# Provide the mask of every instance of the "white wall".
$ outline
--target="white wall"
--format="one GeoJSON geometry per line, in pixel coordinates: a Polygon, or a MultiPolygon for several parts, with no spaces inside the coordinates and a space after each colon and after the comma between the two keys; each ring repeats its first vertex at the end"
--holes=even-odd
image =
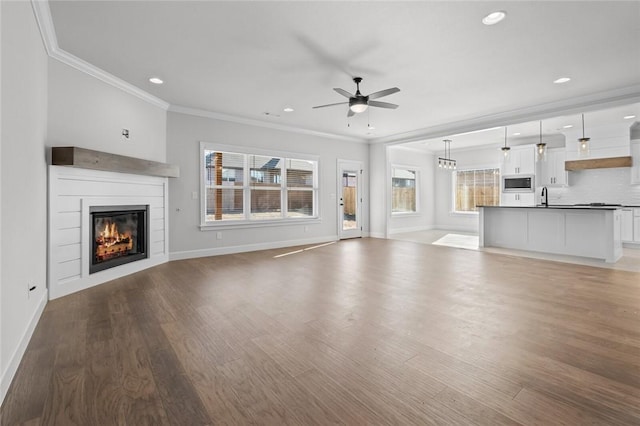
{"type": "Polygon", "coordinates": [[[49,59],[49,93],[48,103],[49,109],[48,146],[74,146],[144,159],[166,162],[166,111],[71,67],[54,59],[49,59]],[[121,135],[123,127],[130,131],[130,137],[127,141],[121,135]]]}
{"type": "Polygon", "coordinates": [[[45,145],[47,125],[47,57],[34,16],[30,2],[2,2],[1,44],[2,66],[2,143],[1,188],[3,209],[0,224],[1,234],[1,309],[2,345],[0,357],[1,387],[0,399],[3,399],[46,301],[47,167],[45,156],[45,145]],[[35,285],[36,289],[29,293],[28,285],[35,285]]]}
{"type": "MultiPolygon", "coordinates": [[[[386,209],[388,220],[388,233],[392,234],[396,233],[432,229],[435,219],[435,191],[434,168],[434,155],[423,151],[405,148],[401,146],[389,146],[387,149],[387,160],[388,164],[387,168],[390,172],[392,166],[406,166],[415,168],[418,172],[418,179],[417,183],[418,193],[418,212],[415,214],[391,214],[390,197],[391,193],[389,193],[386,209]]],[[[387,174],[386,183],[386,192],[391,190],[391,177],[387,174]]]]}
{"type": "Polygon", "coordinates": [[[386,146],[382,144],[374,144],[369,146],[369,160],[370,178],[369,182],[370,188],[370,236],[378,238],[387,238],[387,192],[389,191],[387,183],[387,172],[386,168],[387,160],[386,146]]]}
{"type": "MultiPolygon", "coordinates": [[[[4,84],[2,78],[2,16],[2,2],[0,2],[0,242],[2,241],[2,143],[3,139],[2,124],[2,87],[4,84]]],[[[1,301],[3,300],[2,291],[2,244],[0,243],[0,405],[1,405],[5,395],[3,380],[5,370],[3,366],[3,326],[2,328],[3,320],[2,305],[1,301]]]]}
{"type": "MultiPolygon", "coordinates": [[[[365,169],[363,181],[368,183],[368,145],[266,128],[173,112],[169,112],[167,120],[167,162],[181,166],[180,178],[169,180],[170,219],[170,258],[179,258],[212,255],[264,248],[333,240],[337,238],[337,203],[335,195],[337,190],[337,159],[361,161],[365,169]],[[244,229],[221,229],[221,239],[217,239],[217,231],[200,231],[200,200],[192,198],[192,193],[200,194],[199,141],[305,154],[319,155],[320,199],[321,222],[308,225],[308,232],[303,231],[306,226],[291,224],[244,229]]],[[[366,233],[369,227],[368,190],[365,186],[363,194],[364,198],[363,226],[366,233]]]]}
{"type": "MultiPolygon", "coordinates": [[[[447,170],[435,169],[435,193],[436,199],[435,228],[447,230],[470,232],[478,232],[478,214],[457,214],[452,212],[453,201],[452,182],[452,172],[447,170]]],[[[488,148],[452,151],[451,157],[457,161],[457,170],[481,168],[499,168],[501,160],[501,153],[498,147],[493,146],[488,148]]]]}

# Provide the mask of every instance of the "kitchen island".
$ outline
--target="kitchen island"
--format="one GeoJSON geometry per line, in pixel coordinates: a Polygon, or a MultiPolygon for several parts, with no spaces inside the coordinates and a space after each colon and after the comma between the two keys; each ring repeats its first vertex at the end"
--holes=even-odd
{"type": "Polygon", "coordinates": [[[479,206],[479,247],[495,247],[594,258],[614,263],[622,257],[621,222],[621,209],[617,207],[549,206],[514,207],[504,206],[479,206]]]}

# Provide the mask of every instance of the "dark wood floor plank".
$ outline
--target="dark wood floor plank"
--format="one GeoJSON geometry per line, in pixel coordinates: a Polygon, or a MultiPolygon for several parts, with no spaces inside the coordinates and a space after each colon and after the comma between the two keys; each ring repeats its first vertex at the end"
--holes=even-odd
{"type": "Polygon", "coordinates": [[[640,278],[640,274],[480,252],[377,239],[356,239],[276,258],[296,247],[169,262],[48,303],[0,411],[1,425],[70,424],[122,425],[169,424],[340,424],[621,425],[640,424],[640,278]]]}
{"type": "Polygon", "coordinates": [[[161,399],[169,421],[173,425],[204,425],[213,424],[208,415],[205,408],[181,363],[161,328],[160,324],[153,322],[142,322],[139,327],[149,350],[150,365],[156,387],[161,399]]]}
{"type": "Polygon", "coordinates": [[[248,422],[249,415],[239,402],[237,396],[223,375],[216,366],[218,364],[211,354],[207,349],[206,342],[204,343],[194,336],[190,336],[179,324],[168,323],[161,325],[164,331],[184,369],[189,377],[212,422],[225,425],[244,424],[248,422]]]}

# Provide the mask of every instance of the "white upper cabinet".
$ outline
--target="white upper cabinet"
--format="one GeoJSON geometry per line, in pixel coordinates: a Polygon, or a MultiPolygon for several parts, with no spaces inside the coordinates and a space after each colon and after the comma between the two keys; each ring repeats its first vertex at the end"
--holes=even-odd
{"type": "Polygon", "coordinates": [[[632,169],[631,167],[631,184],[640,184],[640,139],[631,140],[632,169]]]}
{"type": "Polygon", "coordinates": [[[565,167],[566,153],[564,148],[555,148],[551,149],[548,149],[546,155],[546,161],[537,161],[536,186],[566,186],[568,183],[568,172],[565,171],[565,167]]]}
{"type": "Polygon", "coordinates": [[[535,174],[535,145],[528,145],[526,146],[521,146],[511,147],[509,158],[503,158],[501,171],[502,175],[531,174],[531,175],[535,174]]]}

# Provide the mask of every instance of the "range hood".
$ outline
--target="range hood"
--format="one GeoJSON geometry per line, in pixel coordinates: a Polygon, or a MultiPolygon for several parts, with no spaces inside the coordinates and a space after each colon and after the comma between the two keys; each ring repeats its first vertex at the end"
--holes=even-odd
{"type": "Polygon", "coordinates": [[[621,157],[600,158],[594,159],[590,159],[567,161],[565,163],[565,171],[574,171],[590,169],[610,168],[627,167],[632,167],[632,156],[623,156],[621,157]]]}
{"type": "Polygon", "coordinates": [[[565,171],[574,171],[594,169],[611,168],[632,167],[633,162],[631,154],[631,123],[624,122],[597,126],[589,128],[589,137],[590,137],[588,158],[581,158],[578,142],[585,134],[578,129],[569,130],[562,133],[565,135],[566,158],[565,167],[565,171]]]}

